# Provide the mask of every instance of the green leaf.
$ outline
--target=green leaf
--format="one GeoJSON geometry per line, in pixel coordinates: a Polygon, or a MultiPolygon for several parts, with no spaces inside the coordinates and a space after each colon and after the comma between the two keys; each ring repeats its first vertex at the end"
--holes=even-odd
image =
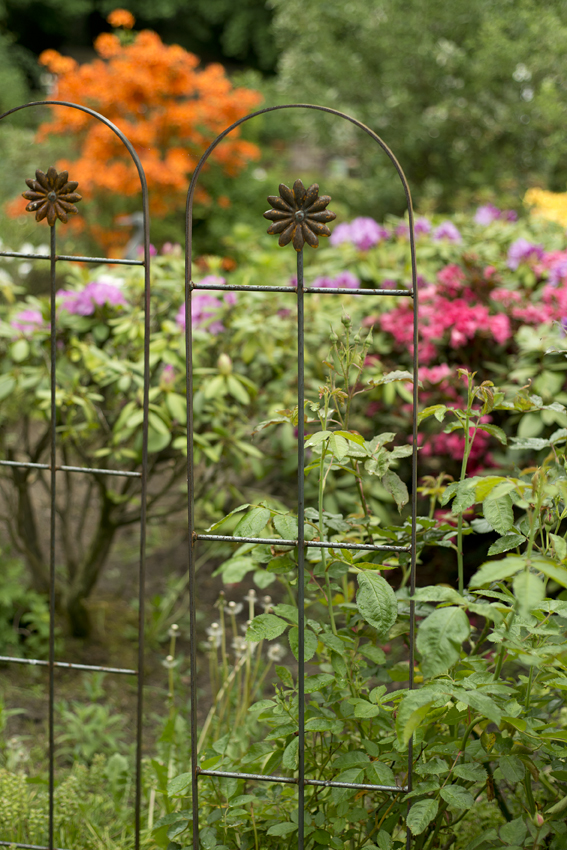
{"type": "Polygon", "coordinates": [[[480,764],[460,764],[455,766],[453,772],[456,777],[469,781],[475,782],[480,781],[486,781],[487,774],[485,769],[480,764]]]}
{"type": "Polygon", "coordinates": [[[13,343],[10,349],[10,353],[12,358],[15,362],[19,363],[25,360],[29,355],[30,351],[30,347],[28,342],[24,339],[20,339],[13,343]]]}
{"type": "Polygon", "coordinates": [[[297,517],[290,515],[277,515],[273,517],[273,522],[274,526],[283,539],[294,540],[298,540],[298,522],[297,517]]]}
{"type": "Polygon", "coordinates": [[[282,758],[282,763],[283,767],[292,770],[296,769],[298,764],[298,752],[299,738],[295,736],[285,749],[282,758]]]}
{"type": "Polygon", "coordinates": [[[0,378],[0,401],[7,397],[11,394],[14,388],[16,383],[13,377],[9,375],[2,375],[0,378]]]}
{"type": "Polygon", "coordinates": [[[428,687],[417,690],[410,691],[402,700],[397,711],[395,725],[398,739],[405,747],[414,732],[429,713],[432,708],[448,702],[448,697],[434,689],[428,687]]]}
{"type": "Polygon", "coordinates": [[[386,656],[383,650],[371,644],[366,644],[358,648],[359,653],[363,655],[374,663],[380,665],[385,664],[386,660],[386,656]]]}
{"type": "Polygon", "coordinates": [[[359,588],[356,600],[358,609],[364,620],[377,630],[379,639],[385,638],[396,620],[398,608],[397,600],[393,589],[383,577],[373,573],[362,573],[357,575],[359,588]]]}
{"type": "Polygon", "coordinates": [[[544,582],[531,572],[523,572],[516,575],[513,580],[513,590],[517,600],[520,613],[525,616],[544,599],[546,590],[544,582]]]}
{"type": "Polygon", "coordinates": [[[440,585],[417,588],[413,598],[417,601],[426,602],[450,602],[454,604],[465,604],[465,599],[457,591],[449,587],[440,585]]]}
{"type": "Polygon", "coordinates": [[[250,397],[247,391],[238,378],[233,375],[228,375],[226,379],[229,392],[234,398],[242,404],[246,405],[250,403],[250,397]]]}
{"type": "Polygon", "coordinates": [[[415,836],[420,835],[436,817],[438,810],[438,803],[436,800],[428,799],[419,801],[413,804],[407,816],[406,822],[411,832],[415,836]]]}
{"type": "Polygon", "coordinates": [[[475,709],[497,725],[501,724],[502,712],[491,697],[479,690],[467,690],[443,683],[442,684],[442,690],[470,707],[475,709]]]}
{"type": "Polygon", "coordinates": [[[304,690],[306,694],[319,691],[335,682],[335,678],[334,674],[324,673],[307,676],[305,679],[305,686],[304,690]]]}
{"type": "Polygon", "coordinates": [[[222,566],[215,570],[214,575],[221,573],[225,584],[232,584],[240,582],[248,573],[258,567],[251,557],[241,556],[237,556],[226,561],[222,566]]]}
{"type": "Polygon", "coordinates": [[[369,702],[363,701],[356,704],[354,714],[356,718],[363,719],[367,719],[372,718],[376,716],[380,713],[380,707],[369,702]]]}
{"type": "Polygon", "coordinates": [[[484,431],[492,436],[496,437],[502,444],[507,445],[507,436],[503,430],[503,429],[495,425],[489,424],[480,424],[477,429],[484,431]]]}
{"type": "Polygon", "coordinates": [[[270,640],[275,638],[282,634],[289,624],[284,620],[272,614],[261,614],[253,619],[248,628],[246,634],[246,640],[255,642],[265,639],[270,640]]]}
{"type": "Polygon", "coordinates": [[[478,571],[473,576],[470,581],[470,587],[480,587],[483,585],[509,578],[521,570],[525,568],[525,558],[518,556],[510,556],[504,559],[484,563],[478,571]]]}
{"type": "Polygon", "coordinates": [[[566,588],[567,588],[567,569],[546,559],[540,558],[534,558],[532,561],[532,565],[535,569],[544,573],[549,578],[566,588]]]}
{"type": "Polygon", "coordinates": [[[169,796],[183,796],[188,789],[190,788],[192,779],[192,774],[188,771],[187,773],[183,773],[173,778],[168,782],[167,791],[169,796]]]}
{"type": "Polygon", "coordinates": [[[316,433],[307,437],[305,444],[305,448],[314,447],[327,440],[332,434],[332,432],[327,430],[316,432],[316,433]]]}
{"type": "Polygon", "coordinates": [[[409,371],[395,370],[383,375],[378,378],[370,380],[368,383],[374,386],[377,386],[394,382],[400,381],[413,383],[413,376],[409,371]]]}
{"type": "Polygon", "coordinates": [[[510,821],[502,826],[499,831],[500,838],[508,844],[520,846],[520,847],[524,846],[524,842],[527,834],[527,827],[522,816],[510,821]]]}
{"type": "Polygon", "coordinates": [[[485,518],[498,533],[504,534],[512,528],[514,520],[512,500],[509,494],[505,494],[495,498],[491,496],[484,500],[483,505],[483,513],[485,518]]]}
{"type": "Polygon", "coordinates": [[[255,507],[239,520],[233,532],[233,536],[248,537],[258,537],[260,532],[263,530],[270,518],[270,511],[264,507],[255,507]]]}
{"type": "Polygon", "coordinates": [[[527,438],[523,438],[511,438],[511,444],[509,448],[515,450],[540,450],[544,448],[548,448],[550,445],[550,441],[546,439],[534,437],[527,438]]]}
{"type": "Polygon", "coordinates": [[[496,555],[508,551],[521,545],[526,539],[524,535],[514,532],[509,532],[494,542],[490,547],[487,554],[490,555],[496,555]]]}
{"type": "Polygon", "coordinates": [[[228,514],[205,530],[205,533],[211,533],[223,524],[224,522],[237,513],[246,509],[250,507],[250,503],[246,503],[234,509],[228,514]]]}
{"type": "MultiPolygon", "coordinates": [[[[304,661],[309,661],[313,656],[317,650],[318,640],[315,634],[309,630],[304,630],[304,661]]],[[[299,651],[298,647],[299,643],[299,631],[297,627],[290,628],[290,631],[288,637],[291,650],[296,659],[299,660],[299,651]]]]}
{"type": "Polygon", "coordinates": [[[424,675],[428,677],[433,677],[445,672],[459,660],[462,642],[470,635],[470,626],[466,613],[460,608],[451,606],[444,608],[437,609],[431,614],[419,625],[417,640],[417,647],[422,657],[420,666],[424,675]]]}
{"type": "Polygon", "coordinates": [[[391,494],[395,501],[399,511],[409,502],[409,496],[407,486],[394,471],[388,469],[382,477],[381,482],[387,491],[391,494]]]}
{"type": "Polygon", "coordinates": [[[338,430],[334,432],[336,436],[340,436],[349,441],[357,443],[359,445],[364,446],[365,442],[364,437],[357,433],[353,433],[349,431],[338,430]]]}
{"type": "Polygon", "coordinates": [[[516,756],[511,755],[509,756],[502,756],[499,761],[498,765],[504,777],[509,783],[514,784],[521,782],[523,780],[525,773],[525,767],[522,761],[516,756]]]}
{"type": "Polygon", "coordinates": [[[470,792],[460,785],[453,784],[444,786],[440,791],[440,795],[451,807],[459,809],[465,809],[472,808],[474,804],[474,799],[470,792]]]}
{"type": "Polygon", "coordinates": [[[267,832],[268,835],[282,836],[288,835],[296,831],[297,831],[297,825],[292,823],[281,823],[273,826],[268,829],[267,832]]]}
{"type": "Polygon", "coordinates": [[[342,460],[348,453],[349,448],[346,439],[335,432],[330,436],[328,443],[328,449],[338,460],[342,460]]]}
{"type": "Polygon", "coordinates": [[[437,404],[425,408],[424,410],[418,413],[418,426],[423,421],[433,415],[438,421],[442,422],[447,412],[447,407],[442,404],[437,404]]]}
{"type": "Polygon", "coordinates": [[[298,621],[298,609],[294,606],[288,604],[282,603],[273,606],[273,613],[286,619],[297,625],[298,621]]]}
{"type": "Polygon", "coordinates": [[[173,419],[182,424],[186,424],[187,420],[187,414],[186,397],[176,393],[171,392],[166,394],[165,402],[169,413],[173,419]]]}

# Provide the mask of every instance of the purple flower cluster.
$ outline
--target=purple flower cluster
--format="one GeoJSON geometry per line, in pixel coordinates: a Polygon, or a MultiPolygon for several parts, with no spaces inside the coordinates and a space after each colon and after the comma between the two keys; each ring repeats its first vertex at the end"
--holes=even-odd
{"type": "Polygon", "coordinates": [[[97,306],[102,307],[106,305],[114,307],[127,307],[127,302],[121,290],[116,286],[108,283],[95,281],[88,284],[81,291],[59,290],[56,295],[60,300],[60,308],[72,314],[84,316],[89,316],[94,314],[97,306]]]}
{"type": "Polygon", "coordinates": [[[44,325],[43,316],[39,310],[31,309],[27,309],[17,313],[10,323],[13,328],[25,335],[29,335],[40,328],[49,327],[44,325]]]}
{"type": "Polygon", "coordinates": [[[542,259],[544,252],[543,246],[538,244],[532,243],[523,238],[519,238],[511,244],[508,252],[507,265],[512,270],[518,269],[519,265],[523,263],[527,263],[531,260],[538,261],[542,259]]]}
{"type": "Polygon", "coordinates": [[[517,213],[512,210],[502,210],[490,203],[477,208],[474,218],[475,223],[486,226],[497,220],[502,220],[510,222],[513,222],[517,220],[517,213]]]}
{"type": "Polygon", "coordinates": [[[334,230],[330,238],[330,244],[336,246],[345,242],[349,242],[355,246],[358,250],[366,251],[388,237],[389,233],[384,227],[380,225],[373,219],[369,217],[359,217],[348,223],[341,223],[334,230]]]}
{"type": "MultiPolygon", "coordinates": [[[[197,328],[201,327],[216,336],[224,330],[224,326],[220,320],[215,317],[224,304],[219,298],[205,292],[198,291],[193,293],[191,300],[191,311],[192,327],[197,328]]],[[[185,304],[181,304],[176,317],[176,324],[184,331],[186,327],[185,314],[185,304]]],[[[224,285],[227,280],[218,276],[211,275],[206,277],[200,282],[205,284],[212,283],[224,285]]],[[[225,304],[231,306],[236,303],[236,293],[229,291],[222,295],[225,304]]]]}
{"type": "Polygon", "coordinates": [[[460,233],[456,226],[451,221],[447,220],[439,225],[433,232],[433,240],[438,241],[445,240],[457,243],[463,241],[460,233]]]}
{"type": "MultiPolygon", "coordinates": [[[[348,271],[343,271],[334,278],[326,276],[317,277],[314,282],[314,287],[331,288],[337,288],[342,287],[350,289],[356,289],[360,288],[360,281],[354,274],[348,271]]],[[[295,286],[297,286],[297,281],[295,281],[295,286]]]]}

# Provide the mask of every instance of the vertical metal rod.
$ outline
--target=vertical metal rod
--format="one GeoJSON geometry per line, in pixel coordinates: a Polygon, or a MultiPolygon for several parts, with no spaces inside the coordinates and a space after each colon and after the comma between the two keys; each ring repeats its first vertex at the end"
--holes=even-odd
{"type": "MultiPolygon", "coordinates": [[[[413,210],[408,189],[408,211],[410,234],[410,245],[412,272],[413,310],[413,371],[412,454],[412,474],[411,485],[412,489],[411,504],[412,509],[411,530],[410,606],[409,659],[409,688],[414,689],[415,633],[415,603],[413,599],[416,587],[417,545],[418,451],[418,360],[419,328],[417,270],[414,233],[413,210]]],[[[413,734],[408,743],[408,767],[407,784],[408,790],[412,792],[413,770],[413,734]]],[[[410,850],[412,841],[411,831],[407,827],[406,834],[406,850],[410,850]]],[[[408,802],[408,813],[412,805],[408,802]]]]}
{"type": "Polygon", "coordinates": [[[151,324],[150,301],[150,256],[150,228],[148,195],[144,177],[143,183],[144,243],[144,368],[143,401],[142,464],[141,487],[139,575],[138,579],[138,658],[136,736],[136,753],[135,768],[136,780],[135,803],[135,850],[139,850],[140,844],[142,789],[143,718],[145,631],[145,608],[146,542],[147,513],[149,401],[150,379],[150,340],[151,324]]]}
{"type": "Polygon", "coordinates": [[[188,556],[190,631],[190,722],[193,830],[193,850],[199,850],[198,759],[197,724],[197,651],[196,612],[195,550],[197,543],[195,537],[194,500],[193,393],[192,309],[192,288],[190,280],[190,264],[186,262],[185,310],[186,332],[186,385],[187,407],[187,474],[188,496],[188,556]]]}
{"type": "Polygon", "coordinates": [[[298,731],[299,735],[298,756],[298,850],[303,850],[304,844],[305,749],[304,730],[304,614],[304,511],[305,507],[304,490],[304,420],[305,413],[304,372],[304,292],[303,269],[303,249],[297,255],[297,315],[298,327],[297,331],[298,347],[298,448],[297,452],[298,464],[298,577],[297,599],[298,609],[298,731]]]}
{"type": "Polygon", "coordinates": [[[50,352],[51,368],[50,383],[51,405],[50,438],[50,484],[51,488],[50,501],[50,572],[49,583],[50,605],[49,638],[49,684],[48,703],[49,769],[49,820],[48,835],[49,850],[53,850],[54,844],[54,745],[54,678],[55,646],[55,551],[56,517],[56,422],[57,415],[56,396],[56,303],[55,299],[56,285],[56,224],[50,227],[50,321],[51,325],[50,340],[50,352]]]}

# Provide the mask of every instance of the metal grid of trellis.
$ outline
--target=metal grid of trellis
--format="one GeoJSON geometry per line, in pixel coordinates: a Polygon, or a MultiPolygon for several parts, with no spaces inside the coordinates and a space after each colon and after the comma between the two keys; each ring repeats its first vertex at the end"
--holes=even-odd
{"type": "MultiPolygon", "coordinates": [[[[396,794],[411,791],[413,752],[411,738],[408,747],[407,785],[399,786],[337,782],[312,778],[305,773],[304,664],[304,560],[306,543],[304,536],[304,424],[302,415],[298,417],[297,452],[298,468],[297,491],[298,538],[294,540],[240,537],[199,533],[195,526],[193,435],[193,359],[191,313],[191,294],[200,290],[284,292],[295,298],[297,307],[297,343],[298,411],[304,410],[304,298],[312,293],[366,297],[410,297],[413,301],[413,441],[411,487],[411,544],[404,547],[385,544],[341,544],[342,548],[364,551],[410,552],[410,598],[415,592],[416,569],[418,302],[413,213],[410,190],[404,172],[392,152],[379,136],[355,118],[328,107],[304,104],[288,104],[264,109],[242,118],[219,134],[202,156],[192,178],[187,197],[185,288],[188,420],[187,424],[188,560],[190,609],[190,686],[191,700],[190,729],[193,829],[193,850],[199,850],[199,777],[222,777],[296,785],[298,790],[298,850],[303,850],[305,786],[340,787],[369,792],[378,791],[396,794]],[[303,249],[297,251],[297,287],[295,291],[288,286],[243,286],[218,283],[193,283],[192,278],[192,225],[194,193],[200,173],[212,152],[232,130],[254,117],[277,110],[294,108],[314,109],[348,121],[372,139],[389,158],[399,177],[405,194],[409,221],[409,244],[412,283],[409,289],[345,289],[303,286],[303,249]],[[199,540],[286,545],[298,548],[298,621],[299,763],[296,777],[264,775],[201,769],[198,762],[197,739],[197,699],[196,548],[199,540]]],[[[134,833],[136,850],[140,847],[142,783],[145,559],[148,446],[150,291],[150,240],[147,184],[140,159],[126,136],[104,116],[78,104],[59,101],[44,101],[22,105],[1,115],[0,120],[24,108],[39,106],[59,106],[81,110],[104,124],[117,135],[129,152],[138,172],[142,195],[144,246],[143,260],[57,255],[55,220],[50,227],[50,254],[0,251],[0,256],[49,262],[51,288],[50,384],[50,439],[49,464],[0,460],[0,466],[50,471],[50,515],[49,580],[50,612],[48,660],[0,657],[0,663],[30,664],[48,667],[48,845],[42,846],[0,840],[0,846],[16,846],[38,850],[54,850],[55,734],[55,669],[60,668],[137,677],[134,833]],[[144,354],[142,463],[139,471],[71,466],[58,464],[56,385],[56,322],[55,289],[57,264],[61,261],[101,264],[109,262],[144,267],[144,354]],[[140,551],[138,577],[138,669],[71,663],[55,658],[56,556],[56,500],[58,472],[105,476],[131,476],[141,479],[140,551]]],[[[414,603],[410,600],[409,663],[409,687],[414,688],[414,603]]],[[[309,540],[309,546],[330,549],[333,542],[309,540]]],[[[411,838],[408,830],[406,844],[410,848],[411,838]]]]}
{"type": "MultiPolygon", "coordinates": [[[[188,407],[187,461],[188,497],[188,560],[190,603],[191,731],[193,842],[193,850],[199,849],[199,777],[221,777],[298,785],[298,850],[304,850],[305,787],[312,786],[350,788],[354,790],[390,792],[394,794],[411,791],[412,785],[413,741],[409,741],[407,783],[405,787],[340,782],[316,779],[305,775],[305,695],[304,644],[305,636],[304,587],[306,542],[304,538],[304,370],[304,297],[313,293],[324,295],[345,295],[345,289],[304,286],[303,267],[303,248],[297,243],[297,286],[295,294],[297,310],[297,375],[298,387],[297,460],[298,464],[297,499],[298,539],[292,540],[216,535],[199,533],[195,526],[194,502],[193,411],[188,407]],[[200,540],[269,544],[298,547],[297,597],[298,615],[298,768],[296,777],[264,775],[201,769],[198,762],[197,737],[196,572],[196,546],[200,540]]],[[[303,108],[324,112],[350,122],[373,139],[390,159],[400,178],[405,195],[409,220],[409,242],[412,284],[410,289],[366,289],[348,290],[348,294],[371,299],[382,297],[411,297],[413,301],[413,443],[411,484],[412,496],[411,545],[406,547],[383,544],[340,544],[345,548],[367,551],[409,551],[411,559],[410,596],[414,595],[416,575],[417,459],[418,323],[418,297],[413,213],[410,189],[403,170],[392,152],[379,136],[355,118],[328,107],[305,104],[288,104],[260,110],[237,121],[223,131],[210,145],[199,161],[192,178],[187,198],[186,223],[186,346],[187,356],[186,387],[188,400],[193,397],[193,364],[191,314],[191,293],[201,291],[233,291],[290,292],[290,287],[265,285],[245,286],[209,282],[200,284],[192,282],[192,222],[194,193],[200,174],[210,155],[228,134],[247,121],[260,115],[278,110],[303,108]]],[[[415,620],[414,603],[410,600],[409,669],[409,688],[414,688],[414,654],[415,620]]],[[[330,549],[336,544],[325,541],[309,541],[309,546],[330,549]]],[[[300,209],[295,215],[295,224],[300,227],[303,217],[300,209]]],[[[406,842],[408,849],[411,844],[411,836],[408,829],[406,842]]]]}

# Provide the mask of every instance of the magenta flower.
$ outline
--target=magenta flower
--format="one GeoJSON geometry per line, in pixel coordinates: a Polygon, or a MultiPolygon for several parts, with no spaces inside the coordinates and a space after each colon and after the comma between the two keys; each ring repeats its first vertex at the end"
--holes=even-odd
{"type": "Polygon", "coordinates": [[[351,227],[349,223],[344,222],[337,225],[334,229],[330,238],[330,243],[332,246],[336,246],[345,242],[352,242],[351,233],[351,227]]]}
{"type": "Polygon", "coordinates": [[[384,239],[388,238],[389,234],[387,230],[370,217],[359,217],[348,223],[341,223],[334,229],[329,242],[334,246],[347,242],[351,243],[359,250],[367,251],[384,239]]]}
{"type": "Polygon", "coordinates": [[[487,226],[501,217],[501,210],[492,204],[491,203],[478,207],[474,217],[474,222],[483,226],[487,226]]]}
{"type": "Polygon", "coordinates": [[[542,245],[532,243],[523,238],[519,238],[511,244],[508,253],[508,260],[507,264],[510,269],[515,270],[523,263],[528,263],[529,259],[536,260],[541,260],[544,254],[544,250],[542,245]]]}
{"type": "Polygon", "coordinates": [[[415,221],[414,228],[414,232],[416,236],[425,235],[430,234],[432,229],[431,223],[428,219],[424,217],[420,217],[415,221]]]}
{"type": "MultiPolygon", "coordinates": [[[[136,250],[137,255],[141,258],[143,258],[144,254],[144,247],[143,245],[139,245],[136,250]]],[[[150,256],[156,256],[157,254],[157,250],[153,244],[150,244],[149,249],[150,256]]]]}
{"type": "Polygon", "coordinates": [[[556,287],[561,283],[563,283],[567,277],[567,259],[562,259],[551,268],[549,276],[549,285],[556,287]]]}
{"type": "MultiPolygon", "coordinates": [[[[350,272],[345,270],[334,278],[327,276],[316,277],[313,285],[316,287],[327,288],[334,288],[343,287],[353,289],[358,289],[360,286],[360,282],[356,276],[350,272]]],[[[295,280],[295,286],[297,286],[297,282],[295,280]]]]}
{"type": "Polygon", "coordinates": [[[435,241],[446,240],[457,243],[463,241],[460,233],[456,226],[450,221],[446,220],[437,227],[433,233],[433,238],[435,241]]]}
{"type": "MultiPolygon", "coordinates": [[[[214,317],[223,306],[223,301],[211,294],[201,291],[197,291],[192,294],[191,305],[192,328],[203,328],[213,335],[217,335],[225,329],[221,321],[214,317]]],[[[185,304],[181,304],[176,317],[176,324],[185,332],[185,304]]],[[[211,275],[204,278],[200,283],[211,283],[226,284],[225,279],[218,276],[211,275]]],[[[233,306],[236,302],[236,293],[229,291],[222,296],[226,305],[233,306]]]]}
{"type": "Polygon", "coordinates": [[[16,314],[10,323],[13,328],[26,335],[30,334],[39,329],[44,327],[44,322],[42,314],[39,310],[31,309],[27,309],[16,314]]]}
{"type": "Polygon", "coordinates": [[[57,296],[62,299],[60,308],[72,314],[86,316],[93,315],[97,306],[102,307],[106,305],[113,307],[127,307],[127,302],[121,290],[116,286],[102,282],[92,282],[79,291],[58,290],[57,296]]]}

